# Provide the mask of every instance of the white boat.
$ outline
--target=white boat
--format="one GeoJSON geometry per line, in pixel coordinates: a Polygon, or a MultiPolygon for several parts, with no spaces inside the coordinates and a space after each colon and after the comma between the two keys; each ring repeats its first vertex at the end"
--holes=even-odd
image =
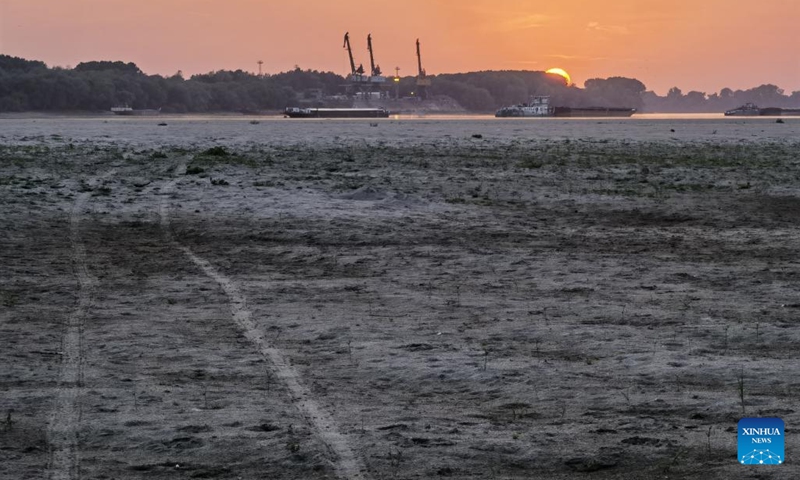
{"type": "Polygon", "coordinates": [[[117,115],[156,115],[160,114],[161,109],[134,109],[128,105],[119,106],[113,107],[109,110],[117,115]]]}
{"type": "Polygon", "coordinates": [[[109,110],[114,113],[120,115],[132,114],[133,109],[129,106],[126,105],[122,106],[113,107],[109,110]]]}

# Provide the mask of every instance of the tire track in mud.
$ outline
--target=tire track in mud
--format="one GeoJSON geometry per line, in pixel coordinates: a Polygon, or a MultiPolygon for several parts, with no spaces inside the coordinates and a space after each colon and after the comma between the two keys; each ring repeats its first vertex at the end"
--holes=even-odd
{"type": "MultiPolygon", "coordinates": [[[[164,186],[161,191],[164,196],[160,205],[160,223],[166,241],[180,250],[209,277],[215,280],[223,290],[228,298],[233,318],[246,337],[270,363],[275,374],[287,387],[294,402],[327,447],[332,457],[335,470],[339,477],[354,480],[365,480],[365,469],[360,459],[354,453],[346,437],[338,429],[333,419],[314,399],[312,394],[304,384],[298,371],[294,369],[280,350],[273,346],[258,327],[246,305],[245,298],[233,282],[214,268],[211,263],[198,256],[189,248],[183,245],[172,236],[170,224],[168,199],[178,179],[173,179],[164,186]]],[[[175,175],[179,175],[186,171],[186,163],[181,163],[175,170],[175,175]]]]}
{"type": "MultiPolygon", "coordinates": [[[[80,478],[80,454],[78,442],[78,432],[81,416],[81,408],[79,400],[83,386],[84,325],[93,301],[94,292],[97,282],[89,273],[86,258],[86,250],[80,236],[80,221],[82,212],[90,198],[90,192],[79,193],[69,214],[69,235],[73,268],[78,282],[78,306],[68,315],[62,340],[61,363],[55,402],[49,419],[47,435],[49,451],[48,468],[48,477],[54,480],[75,480],[80,478]]],[[[103,179],[116,173],[112,170],[98,179],[103,179]]]]}

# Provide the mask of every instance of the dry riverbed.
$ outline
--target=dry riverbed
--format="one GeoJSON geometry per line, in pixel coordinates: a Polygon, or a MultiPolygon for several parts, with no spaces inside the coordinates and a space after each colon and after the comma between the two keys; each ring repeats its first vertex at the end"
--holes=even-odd
{"type": "Polygon", "coordinates": [[[791,140],[705,141],[590,139],[495,141],[487,135],[421,141],[173,146],[116,146],[107,142],[44,137],[0,145],[0,198],[2,217],[0,297],[0,478],[168,479],[183,478],[462,478],[707,478],[792,478],[797,447],[799,315],[800,143],[791,140]],[[785,466],[756,471],[736,464],[736,422],[743,416],[779,416],[787,423],[785,466]]]}

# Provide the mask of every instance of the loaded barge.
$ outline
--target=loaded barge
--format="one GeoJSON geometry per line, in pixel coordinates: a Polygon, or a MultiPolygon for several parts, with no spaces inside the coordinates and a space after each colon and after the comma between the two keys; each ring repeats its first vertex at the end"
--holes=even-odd
{"type": "Polygon", "coordinates": [[[636,109],[632,108],[596,107],[554,107],[550,106],[550,98],[547,96],[533,96],[528,103],[519,104],[502,108],[496,112],[495,116],[503,118],[506,117],[629,117],[636,113],[636,109]]]}
{"type": "Polygon", "coordinates": [[[796,116],[800,115],[800,109],[792,108],[781,108],[775,107],[759,108],[755,103],[747,103],[734,109],[725,111],[724,115],[727,116],[796,116]]]}
{"type": "Polygon", "coordinates": [[[389,118],[389,112],[383,108],[309,108],[289,107],[284,110],[285,117],[294,118],[389,118]]]}
{"type": "Polygon", "coordinates": [[[636,113],[636,109],[632,108],[586,107],[575,108],[571,107],[555,107],[554,110],[553,116],[558,117],[629,117],[636,113]]]}

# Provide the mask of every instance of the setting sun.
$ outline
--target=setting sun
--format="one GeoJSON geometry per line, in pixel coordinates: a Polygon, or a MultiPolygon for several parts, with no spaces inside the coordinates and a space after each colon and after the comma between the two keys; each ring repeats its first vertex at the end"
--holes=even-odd
{"type": "Polygon", "coordinates": [[[568,86],[572,84],[570,75],[564,70],[560,68],[552,68],[548,70],[547,69],[546,73],[551,74],[558,75],[564,78],[565,81],[568,86]]]}

